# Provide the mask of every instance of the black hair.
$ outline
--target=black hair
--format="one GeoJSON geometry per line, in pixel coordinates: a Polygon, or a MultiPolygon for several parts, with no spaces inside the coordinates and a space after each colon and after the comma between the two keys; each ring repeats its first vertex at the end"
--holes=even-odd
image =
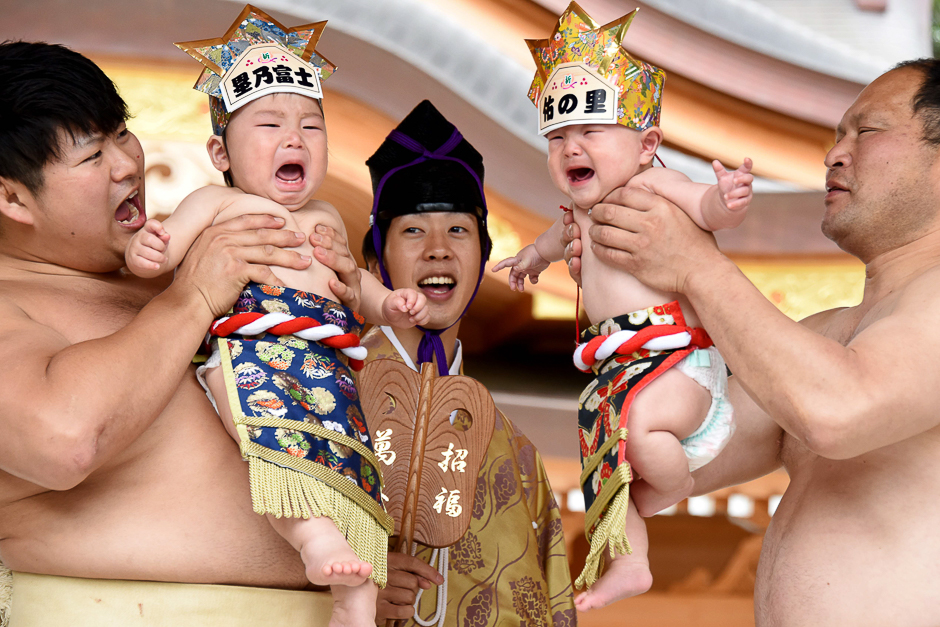
{"type": "Polygon", "coordinates": [[[894,70],[906,68],[916,69],[922,73],[923,79],[921,86],[915,94],[911,103],[914,115],[920,115],[923,122],[923,141],[935,146],[940,145],[940,59],[932,58],[921,58],[900,63],[895,66],[894,70]]]}
{"type": "MultiPolygon", "coordinates": [[[[234,187],[233,178],[231,172],[231,168],[222,172],[225,185],[228,187],[234,187]]],[[[228,123],[222,129],[220,137],[222,142],[223,147],[227,152],[227,142],[226,142],[228,123]]],[[[324,119],[325,124],[325,113],[322,101],[322,99],[314,99],[318,104],[324,119]]]]}
{"type": "Polygon", "coordinates": [[[64,131],[74,140],[77,135],[112,134],[129,118],[127,106],[112,82],[97,65],[85,57],[61,45],[15,41],[6,41],[0,45],[0,176],[21,183],[33,194],[40,192],[44,184],[42,171],[46,164],[61,157],[60,131],[64,131]]]}
{"type": "MultiPolygon", "coordinates": [[[[378,256],[375,250],[372,231],[370,227],[366,232],[363,239],[361,250],[362,255],[367,266],[372,262],[378,262],[378,256]]],[[[387,226],[382,232],[387,234],[387,226]]]]}

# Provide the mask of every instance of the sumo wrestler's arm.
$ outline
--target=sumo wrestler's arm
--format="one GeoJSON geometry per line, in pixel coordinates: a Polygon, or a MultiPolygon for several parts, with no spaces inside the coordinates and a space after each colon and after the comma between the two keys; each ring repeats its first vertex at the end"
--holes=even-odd
{"type": "Polygon", "coordinates": [[[734,413],[735,431],[730,441],[716,458],[693,473],[694,484],[694,495],[706,494],[715,490],[756,479],[782,467],[781,450],[783,430],[752,400],[738,383],[735,377],[730,377],[728,393],[734,413]]]}
{"type": "Polygon", "coordinates": [[[665,168],[651,168],[635,176],[628,184],[633,187],[639,187],[666,198],[686,212],[699,227],[711,231],[734,228],[742,222],[753,196],[752,191],[753,175],[749,174],[753,163],[747,158],[739,169],[728,172],[717,160],[712,163],[718,182],[713,185],[693,182],[682,173],[665,168]]]}
{"type": "Polygon", "coordinates": [[[910,438],[940,425],[940,392],[934,355],[940,351],[940,326],[935,324],[936,311],[940,308],[940,266],[929,266],[897,286],[890,310],[881,312],[883,317],[861,328],[845,345],[827,335],[830,329],[858,324],[849,311],[835,310],[816,315],[800,325],[778,310],[715,245],[714,238],[696,227],[674,204],[642,190],[620,188],[594,208],[591,235],[595,254],[607,263],[624,269],[655,289],[686,294],[740,384],[781,428],[817,455],[832,459],[848,459],[910,438]]]}
{"type": "MultiPolygon", "coordinates": [[[[311,262],[282,247],[296,246],[307,236],[283,229],[283,220],[252,214],[210,227],[196,240],[170,286],[156,296],[126,323],[119,312],[112,321],[101,317],[120,308],[101,305],[98,314],[89,315],[87,300],[74,303],[87,309],[79,316],[70,312],[69,292],[63,289],[55,311],[25,311],[17,302],[28,302],[28,295],[7,296],[0,292],[0,440],[0,470],[47,489],[67,490],[82,482],[91,473],[123,450],[150,426],[176,392],[211,321],[228,310],[247,281],[267,282],[273,277],[269,265],[303,269],[311,262]]],[[[61,277],[58,282],[87,280],[61,277]]],[[[36,282],[49,279],[37,274],[36,282]]]]}

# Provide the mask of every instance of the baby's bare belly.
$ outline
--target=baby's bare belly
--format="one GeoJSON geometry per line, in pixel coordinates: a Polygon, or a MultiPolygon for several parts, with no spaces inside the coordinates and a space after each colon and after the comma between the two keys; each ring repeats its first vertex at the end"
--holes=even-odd
{"type": "MultiPolygon", "coordinates": [[[[275,266],[270,266],[270,270],[274,273],[284,286],[336,300],[336,299],[329,287],[329,281],[336,278],[336,274],[330,269],[318,262],[313,256],[313,248],[307,240],[303,245],[290,249],[311,258],[311,264],[307,269],[299,270],[275,266]]],[[[302,232],[308,232],[299,225],[294,224],[283,227],[302,232]]]]}
{"type": "MultiPolygon", "coordinates": [[[[302,271],[272,266],[271,270],[285,286],[335,300],[338,300],[329,287],[329,281],[336,277],[335,273],[318,262],[314,259],[310,267],[302,271]]],[[[312,256],[312,251],[300,253],[312,256]]]]}
{"type": "Polygon", "coordinates": [[[701,326],[697,315],[688,300],[682,294],[664,292],[648,287],[631,274],[603,263],[593,255],[589,248],[585,247],[582,257],[582,283],[584,308],[592,324],[597,324],[609,318],[675,301],[680,303],[687,325],[695,327],[701,326]]]}
{"type": "Polygon", "coordinates": [[[688,326],[697,327],[701,326],[698,316],[687,299],[682,294],[659,291],[648,287],[631,274],[616,267],[604,263],[596,257],[592,249],[589,230],[593,222],[584,210],[576,208],[574,217],[580,228],[582,236],[582,284],[584,309],[591,323],[596,324],[613,317],[675,301],[679,302],[688,326]]]}
{"type": "MultiPolygon", "coordinates": [[[[330,224],[331,218],[321,211],[301,209],[296,212],[282,211],[278,215],[286,220],[283,229],[307,234],[308,238],[302,245],[288,249],[311,258],[311,265],[303,271],[277,266],[268,267],[284,286],[336,300],[329,286],[329,281],[336,278],[336,274],[330,269],[318,262],[313,255],[313,247],[309,241],[309,237],[319,223],[330,224]]],[[[216,217],[216,223],[237,217],[243,213],[228,207],[216,217]]]]}

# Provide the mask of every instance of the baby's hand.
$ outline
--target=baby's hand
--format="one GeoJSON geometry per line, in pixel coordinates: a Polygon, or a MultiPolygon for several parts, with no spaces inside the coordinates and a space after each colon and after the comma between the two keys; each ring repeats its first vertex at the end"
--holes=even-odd
{"type": "Polygon", "coordinates": [[[161,222],[155,219],[149,219],[139,231],[132,236],[126,251],[126,261],[128,269],[138,276],[152,277],[162,274],[168,261],[166,253],[170,236],[164,229],[161,222]]]}
{"type": "Polygon", "coordinates": [[[538,252],[534,244],[530,244],[522,249],[516,256],[502,260],[492,268],[493,273],[510,266],[509,285],[512,290],[524,291],[524,280],[527,275],[531,283],[536,285],[540,273],[550,266],[550,262],[545,260],[538,252]]]}
{"type": "Polygon", "coordinates": [[[430,315],[426,296],[422,293],[410,288],[395,290],[388,295],[383,302],[383,313],[387,323],[392,327],[407,328],[417,325],[423,325],[429,323],[430,315]]]}
{"type": "Polygon", "coordinates": [[[728,172],[719,161],[715,160],[712,164],[716,174],[720,201],[730,211],[743,211],[748,207],[753,197],[752,188],[754,177],[750,173],[753,161],[749,158],[745,158],[743,164],[736,170],[728,172]]]}

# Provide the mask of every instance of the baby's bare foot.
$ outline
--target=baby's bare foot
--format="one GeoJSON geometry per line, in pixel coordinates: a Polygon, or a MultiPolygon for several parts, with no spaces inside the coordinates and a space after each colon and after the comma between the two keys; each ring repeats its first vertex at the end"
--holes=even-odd
{"type": "Polygon", "coordinates": [[[350,547],[345,538],[328,517],[310,519],[295,523],[297,535],[302,537],[300,551],[308,580],[317,585],[342,586],[360,586],[372,573],[372,565],[360,559],[350,547]]]}
{"type": "Polygon", "coordinates": [[[334,585],[330,587],[333,598],[333,609],[329,627],[374,627],[376,607],[377,587],[371,580],[356,586],[334,585]]]}
{"type": "Polygon", "coordinates": [[[627,598],[647,592],[651,588],[652,578],[648,562],[635,555],[620,555],[607,564],[604,574],[586,591],[576,597],[575,604],[577,610],[583,612],[608,605],[618,600],[627,598]]]}
{"type": "Polygon", "coordinates": [[[332,543],[319,541],[311,542],[304,545],[301,551],[301,556],[306,567],[306,575],[309,581],[317,585],[360,586],[372,573],[372,565],[359,559],[346,542],[342,536],[339,542],[332,543]]]}

